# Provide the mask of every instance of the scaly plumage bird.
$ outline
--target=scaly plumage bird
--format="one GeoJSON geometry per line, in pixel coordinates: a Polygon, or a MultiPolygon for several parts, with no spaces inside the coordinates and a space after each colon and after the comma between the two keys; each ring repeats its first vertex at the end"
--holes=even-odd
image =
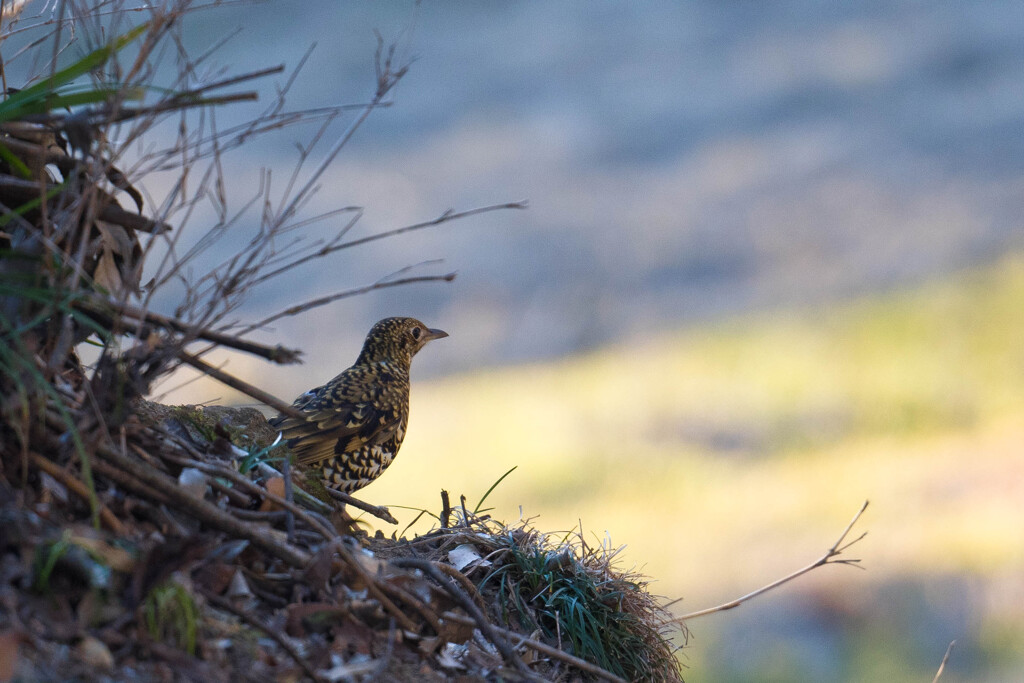
{"type": "Polygon", "coordinates": [[[349,494],[369,484],[389,466],[398,452],[406,432],[409,408],[410,366],[412,358],[428,341],[449,336],[444,331],[427,327],[415,318],[393,317],[379,321],[370,330],[355,364],[322,386],[310,390],[296,399],[292,406],[304,414],[304,419],[280,415],[269,422],[282,433],[282,437],[301,465],[321,465],[327,485],[349,494]]]}

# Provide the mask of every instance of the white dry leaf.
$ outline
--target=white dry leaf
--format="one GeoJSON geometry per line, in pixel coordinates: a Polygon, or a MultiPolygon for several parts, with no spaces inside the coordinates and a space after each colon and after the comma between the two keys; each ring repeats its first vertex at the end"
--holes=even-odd
{"type": "Polygon", "coordinates": [[[462,661],[468,650],[467,645],[461,645],[448,642],[437,655],[437,661],[440,666],[447,669],[451,669],[462,670],[466,668],[462,661]]]}
{"type": "Polygon", "coordinates": [[[245,598],[252,597],[253,594],[241,570],[236,570],[230,582],[227,592],[227,597],[232,598],[245,598]]]}
{"type": "Polygon", "coordinates": [[[107,645],[95,637],[86,635],[78,645],[78,653],[82,660],[87,666],[105,671],[112,669],[114,665],[114,658],[107,645]]]}
{"type": "Polygon", "coordinates": [[[196,468],[184,468],[179,475],[178,480],[178,484],[191,495],[200,498],[205,496],[207,485],[207,476],[196,468]]]}
{"type": "Polygon", "coordinates": [[[456,569],[460,571],[472,565],[485,566],[490,566],[491,562],[482,558],[476,547],[470,544],[462,544],[448,552],[448,560],[456,569]]]}

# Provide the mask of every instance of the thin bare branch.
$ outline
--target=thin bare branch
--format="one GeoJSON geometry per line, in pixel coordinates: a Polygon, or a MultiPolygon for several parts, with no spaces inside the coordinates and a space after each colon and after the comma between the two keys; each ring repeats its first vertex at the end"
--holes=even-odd
{"type": "Polygon", "coordinates": [[[239,391],[271,407],[283,414],[293,417],[304,419],[303,414],[280,399],[213,366],[182,349],[177,355],[179,359],[222,383],[239,391]]]}
{"type": "MultiPolygon", "coordinates": [[[[318,515],[304,509],[256,484],[237,472],[228,468],[209,464],[194,458],[177,457],[171,454],[163,453],[160,457],[181,466],[194,468],[206,474],[216,477],[224,478],[248,493],[270,501],[279,507],[293,515],[328,540],[336,539],[338,535],[336,531],[318,515]]],[[[187,445],[179,442],[178,445],[187,449],[187,445]]]]}
{"type": "Polygon", "coordinates": [[[204,598],[217,607],[233,614],[251,626],[266,634],[285,650],[288,654],[311,679],[318,682],[326,680],[318,674],[302,656],[295,647],[280,630],[265,623],[259,618],[236,606],[231,602],[215,594],[201,586],[197,586],[197,589],[204,598]]]}
{"type": "MultiPolygon", "coordinates": [[[[88,487],[67,471],[46,458],[30,450],[29,457],[34,465],[44,471],[62,484],[69,490],[88,503],[92,500],[88,487]]],[[[126,532],[122,524],[101,501],[98,505],[98,512],[99,518],[111,531],[120,536],[124,536],[126,532]]]]}
{"type": "MultiPolygon", "coordinates": [[[[187,340],[200,339],[258,356],[279,364],[301,363],[302,350],[291,349],[278,345],[272,347],[245,340],[238,337],[206,329],[199,329],[181,320],[142,309],[130,304],[95,297],[74,302],[76,306],[88,312],[106,316],[104,308],[113,309],[122,320],[140,328],[136,336],[145,339],[149,332],[143,328],[144,323],[184,334],[187,340]]],[[[107,317],[112,324],[112,319],[107,317]]]]}
{"type": "Polygon", "coordinates": [[[311,558],[307,552],[278,539],[279,532],[264,525],[248,524],[237,519],[227,512],[182,488],[178,482],[129,456],[123,454],[112,448],[101,446],[95,450],[98,456],[120,469],[132,479],[125,482],[127,487],[132,488],[130,481],[136,481],[156,491],[164,497],[175,502],[175,506],[207,525],[224,531],[236,537],[245,539],[296,568],[306,568],[311,558]]]}
{"type": "Polygon", "coordinates": [[[380,50],[378,50],[377,67],[377,87],[373,98],[369,104],[343,133],[305,183],[291,199],[286,201],[283,207],[277,214],[274,222],[280,224],[288,222],[316,188],[320,178],[356,132],[391,90],[404,76],[409,68],[407,64],[393,71],[391,67],[390,59],[383,63],[380,58],[380,50]]]}
{"type": "Polygon", "coordinates": [[[283,64],[234,76],[201,86],[179,94],[176,96],[184,98],[197,96],[204,92],[214,89],[225,87],[275,74],[282,73],[285,68],[283,64]]]}
{"type": "Polygon", "coordinates": [[[376,577],[367,570],[351,553],[340,540],[335,540],[332,548],[351,570],[358,574],[372,596],[379,601],[386,611],[405,629],[414,633],[418,631],[418,627],[412,619],[395,605],[393,601],[383,592],[376,577]]]}
{"type": "MultiPolygon", "coordinates": [[[[868,507],[869,502],[865,501],[835,543],[816,561],[784,577],[734,600],[709,608],[686,614],[670,620],[674,623],[681,623],[691,619],[735,608],[756,597],[774,589],[819,567],[829,564],[842,564],[859,567],[860,559],[834,559],[851,546],[866,537],[866,532],[850,542],[844,544],[845,540],[853,527],[868,507]]],[[[666,608],[675,602],[665,604],[666,608]]]]}
{"type": "Polygon", "coordinates": [[[418,282],[445,281],[449,282],[455,279],[456,273],[448,273],[443,275],[410,277],[387,281],[379,281],[370,285],[342,291],[287,308],[245,328],[243,334],[263,327],[279,319],[297,315],[318,307],[346,298],[363,294],[374,290],[405,285],[418,282]]]}
{"type": "Polygon", "coordinates": [[[444,589],[449,596],[473,618],[475,625],[498,650],[507,663],[530,681],[544,680],[531,671],[516,654],[507,636],[496,629],[472,599],[450,578],[446,576],[430,561],[418,558],[393,558],[391,563],[399,567],[418,569],[429,576],[444,589]]]}
{"type": "MultiPolygon", "coordinates": [[[[516,646],[523,645],[535,651],[567,663],[585,672],[614,683],[628,683],[626,680],[585,660],[570,654],[560,649],[524,635],[492,624],[492,629],[499,634],[504,636],[516,646]]],[[[443,613],[441,617],[446,620],[470,626],[477,626],[477,621],[471,617],[449,611],[443,613]]]]}
{"type": "Polygon", "coordinates": [[[268,280],[284,272],[314,259],[321,258],[335,252],[354,247],[371,242],[465,218],[476,215],[495,211],[513,209],[526,209],[529,204],[525,201],[514,202],[485,206],[458,212],[448,210],[435,219],[394,229],[346,242],[326,246],[313,253],[305,255],[273,271],[261,275],[259,281],[268,280]]]}
{"type": "MultiPolygon", "coordinates": [[[[130,229],[155,234],[171,230],[171,226],[163,222],[151,220],[137,214],[124,210],[111,201],[101,203],[95,217],[108,222],[117,224],[130,229]]],[[[11,197],[23,203],[38,199],[47,194],[61,191],[61,186],[52,184],[48,184],[41,188],[40,183],[32,180],[25,180],[11,176],[0,174],[0,189],[6,197],[11,197]]],[[[42,202],[41,206],[46,206],[46,202],[42,202]]]]}
{"type": "Polygon", "coordinates": [[[325,489],[330,496],[336,500],[366,512],[377,518],[392,524],[398,525],[398,521],[390,513],[387,507],[381,506],[375,506],[355,498],[348,494],[326,486],[325,489]]]}

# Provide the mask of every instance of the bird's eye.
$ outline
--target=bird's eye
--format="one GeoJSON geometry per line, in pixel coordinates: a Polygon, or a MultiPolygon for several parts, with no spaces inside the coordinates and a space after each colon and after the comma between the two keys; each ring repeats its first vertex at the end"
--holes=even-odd
{"type": "Polygon", "coordinates": [[[414,339],[418,341],[421,338],[423,330],[419,327],[415,327],[411,329],[411,334],[414,339]]]}

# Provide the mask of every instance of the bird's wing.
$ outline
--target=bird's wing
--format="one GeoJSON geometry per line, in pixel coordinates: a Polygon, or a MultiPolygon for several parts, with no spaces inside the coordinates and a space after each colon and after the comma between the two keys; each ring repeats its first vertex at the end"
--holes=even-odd
{"type": "Polygon", "coordinates": [[[403,427],[398,391],[391,383],[381,381],[379,374],[369,374],[358,368],[350,368],[327,384],[312,390],[296,399],[292,406],[304,413],[304,419],[282,416],[270,421],[280,432],[295,455],[298,463],[308,465],[344,453],[357,451],[366,446],[380,445],[394,438],[403,427]]]}

